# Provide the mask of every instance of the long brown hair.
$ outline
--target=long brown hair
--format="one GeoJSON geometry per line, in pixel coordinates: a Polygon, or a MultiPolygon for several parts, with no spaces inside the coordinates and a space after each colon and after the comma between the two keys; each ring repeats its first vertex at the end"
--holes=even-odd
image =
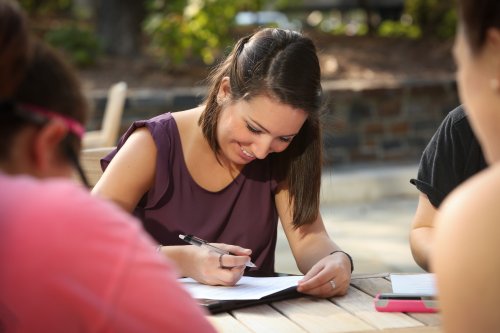
{"type": "Polygon", "coordinates": [[[320,68],[315,46],[311,39],[295,31],[267,28],[240,39],[226,59],[213,71],[209,78],[210,82],[204,110],[199,120],[203,133],[214,152],[218,154],[220,149],[216,134],[221,107],[217,102],[217,96],[223,77],[229,77],[232,101],[247,100],[259,95],[267,95],[280,102],[305,111],[308,117],[298,134],[284,152],[269,155],[279,180],[285,182],[289,190],[291,204],[293,201],[293,223],[295,227],[311,223],[317,218],[319,211],[319,198],[321,178],[322,152],[321,131],[319,117],[322,106],[322,92],[320,80],[320,68]]]}

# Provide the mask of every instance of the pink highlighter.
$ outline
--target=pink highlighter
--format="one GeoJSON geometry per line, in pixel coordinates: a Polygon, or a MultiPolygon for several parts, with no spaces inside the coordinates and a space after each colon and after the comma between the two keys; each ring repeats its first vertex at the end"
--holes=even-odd
{"type": "Polygon", "coordinates": [[[376,310],[380,312],[407,312],[430,313],[439,312],[438,303],[433,295],[402,294],[400,293],[380,293],[375,296],[374,302],[376,310]]]}

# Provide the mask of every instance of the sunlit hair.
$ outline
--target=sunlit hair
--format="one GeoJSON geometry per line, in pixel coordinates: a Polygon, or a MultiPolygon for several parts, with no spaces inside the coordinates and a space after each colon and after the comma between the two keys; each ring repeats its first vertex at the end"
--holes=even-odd
{"type": "Polygon", "coordinates": [[[458,0],[459,9],[459,13],[468,44],[473,53],[477,53],[481,51],[486,40],[487,30],[492,27],[500,29],[500,0],[458,0]]]}
{"type": "Polygon", "coordinates": [[[285,181],[294,204],[293,221],[295,227],[312,222],[316,219],[319,211],[319,198],[322,158],[321,134],[319,117],[322,106],[322,92],[320,80],[320,68],[315,46],[311,39],[295,31],[267,28],[240,39],[226,59],[210,75],[209,88],[204,110],[199,120],[204,135],[215,153],[219,154],[220,148],[217,139],[217,124],[221,110],[216,98],[224,76],[229,78],[231,92],[230,96],[231,102],[250,99],[257,96],[264,95],[297,109],[305,111],[308,117],[298,134],[284,152],[269,155],[279,180],[285,181]]]}

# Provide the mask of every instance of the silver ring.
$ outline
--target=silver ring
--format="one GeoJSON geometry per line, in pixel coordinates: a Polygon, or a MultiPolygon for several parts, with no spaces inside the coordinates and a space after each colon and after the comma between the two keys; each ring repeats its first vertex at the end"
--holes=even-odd
{"type": "Polygon", "coordinates": [[[332,279],[333,280],[329,281],[333,289],[337,288],[336,287],[335,281],[332,279]]]}

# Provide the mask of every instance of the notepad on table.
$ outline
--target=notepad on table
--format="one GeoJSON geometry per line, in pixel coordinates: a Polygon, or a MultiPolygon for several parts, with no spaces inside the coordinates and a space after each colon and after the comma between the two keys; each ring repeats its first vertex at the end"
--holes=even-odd
{"type": "Polygon", "coordinates": [[[435,278],[434,274],[428,273],[426,274],[391,274],[390,276],[392,287],[394,293],[410,294],[423,295],[431,295],[435,296],[437,295],[435,283],[435,278]]]}
{"type": "Polygon", "coordinates": [[[202,284],[190,278],[184,278],[179,280],[191,295],[194,298],[209,311],[213,314],[221,312],[228,311],[244,307],[297,297],[302,295],[296,291],[297,282],[304,277],[302,276],[256,277],[243,276],[235,286],[212,286],[202,284]]]}

